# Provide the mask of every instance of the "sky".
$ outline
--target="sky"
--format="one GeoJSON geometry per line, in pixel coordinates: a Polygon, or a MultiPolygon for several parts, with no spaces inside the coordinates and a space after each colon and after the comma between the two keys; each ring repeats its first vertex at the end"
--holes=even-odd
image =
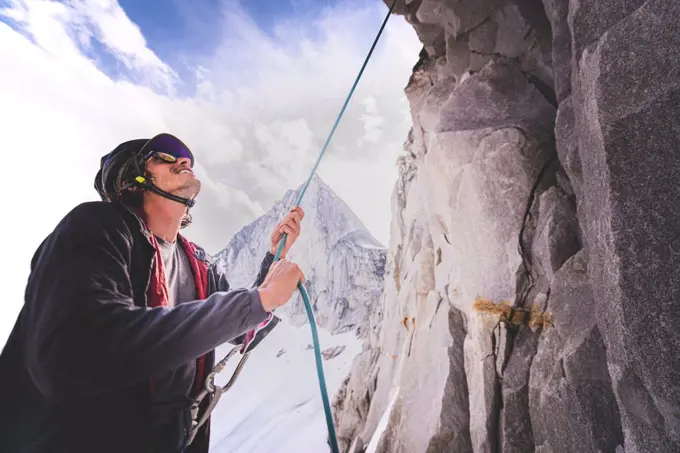
{"type": "MultiPolygon", "coordinates": [[[[183,233],[213,254],[224,248],[233,234],[263,213],[287,191],[305,183],[388,9],[382,0],[112,0],[0,0],[0,120],[6,172],[3,176],[5,221],[0,226],[5,243],[2,268],[4,300],[0,306],[0,345],[4,343],[23,302],[23,294],[33,252],[67,212],[80,203],[99,199],[92,185],[101,157],[123,141],[169,132],[178,136],[192,149],[198,161],[195,169],[203,187],[192,213],[195,223],[183,233]]],[[[388,244],[392,192],[397,175],[396,162],[412,122],[404,91],[421,46],[411,26],[402,17],[392,15],[317,172],[344,199],[380,242],[388,244]]]]}

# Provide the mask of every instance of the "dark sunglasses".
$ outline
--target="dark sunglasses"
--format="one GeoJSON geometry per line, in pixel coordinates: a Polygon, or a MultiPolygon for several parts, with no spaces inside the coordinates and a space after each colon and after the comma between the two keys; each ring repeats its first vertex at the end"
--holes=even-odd
{"type": "Polygon", "coordinates": [[[150,140],[144,147],[144,162],[153,156],[165,162],[174,163],[183,158],[187,158],[191,161],[190,165],[193,169],[194,163],[194,156],[185,144],[177,138],[169,134],[159,134],[150,140]]]}

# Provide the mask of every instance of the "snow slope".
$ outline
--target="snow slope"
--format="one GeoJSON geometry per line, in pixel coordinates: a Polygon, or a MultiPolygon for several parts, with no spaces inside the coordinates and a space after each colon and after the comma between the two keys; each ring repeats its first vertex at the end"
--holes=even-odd
{"type": "MultiPolygon", "coordinates": [[[[322,453],[330,451],[327,441],[327,432],[321,396],[316,370],[310,325],[296,326],[282,322],[260,344],[251,354],[235,385],[221,398],[213,414],[211,429],[211,453],[322,453]]],[[[345,346],[344,351],[332,359],[322,361],[330,400],[337,391],[343,379],[349,371],[354,357],[361,351],[361,342],[352,331],[332,336],[326,329],[318,328],[319,338],[322,350],[337,346],[345,346]]],[[[237,355],[230,364],[216,379],[216,384],[225,385],[241,356],[237,355]]],[[[232,347],[227,344],[217,349],[219,361],[232,347]]]]}

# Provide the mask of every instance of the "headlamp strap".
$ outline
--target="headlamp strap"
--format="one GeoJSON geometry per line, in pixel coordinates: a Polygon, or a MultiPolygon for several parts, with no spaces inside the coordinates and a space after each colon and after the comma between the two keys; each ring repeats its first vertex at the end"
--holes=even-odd
{"type": "Polygon", "coordinates": [[[195,200],[177,196],[169,193],[159,188],[151,183],[144,177],[140,175],[135,178],[138,183],[149,190],[153,191],[159,195],[172,200],[183,204],[190,208],[194,206],[195,200]]]}

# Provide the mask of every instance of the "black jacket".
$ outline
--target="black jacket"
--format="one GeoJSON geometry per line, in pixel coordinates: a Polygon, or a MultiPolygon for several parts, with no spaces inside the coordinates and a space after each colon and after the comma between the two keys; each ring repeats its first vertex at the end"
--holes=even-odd
{"type": "MultiPolygon", "coordinates": [[[[147,307],[146,295],[155,251],[149,239],[150,233],[134,214],[120,205],[101,202],[83,203],[72,210],[43,242],[33,257],[23,307],[0,357],[0,452],[5,453],[157,453],[175,453],[181,440],[190,398],[163,405],[151,403],[149,379],[153,376],[189,390],[193,385],[195,360],[206,353],[206,367],[209,371],[215,363],[214,348],[225,342],[238,343],[241,336],[266,318],[256,288],[231,290],[225,277],[210,262],[207,300],[184,303],[173,308],[147,307]]],[[[209,427],[207,422],[186,453],[204,453],[208,451],[209,427]]],[[[273,260],[273,255],[267,251],[254,286],[262,282],[273,260]]],[[[199,248],[199,259],[208,259],[199,248]]]]}

